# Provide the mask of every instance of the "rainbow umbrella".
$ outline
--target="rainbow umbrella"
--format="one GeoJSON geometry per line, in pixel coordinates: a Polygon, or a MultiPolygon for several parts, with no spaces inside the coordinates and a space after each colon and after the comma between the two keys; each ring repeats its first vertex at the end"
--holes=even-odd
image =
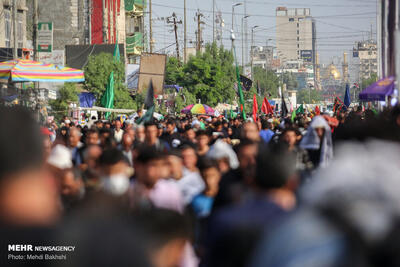
{"type": "Polygon", "coordinates": [[[17,60],[13,60],[2,62],[0,64],[0,80],[7,81],[11,78],[11,82],[84,82],[84,74],[82,70],[65,67],[52,64],[47,64],[40,62],[28,60],[23,60],[19,59],[17,60]]]}
{"type": "Polygon", "coordinates": [[[201,114],[206,115],[214,115],[215,112],[214,109],[213,109],[207,105],[201,104],[193,104],[191,105],[190,105],[181,110],[181,113],[188,114],[192,114],[197,115],[201,114]]]}

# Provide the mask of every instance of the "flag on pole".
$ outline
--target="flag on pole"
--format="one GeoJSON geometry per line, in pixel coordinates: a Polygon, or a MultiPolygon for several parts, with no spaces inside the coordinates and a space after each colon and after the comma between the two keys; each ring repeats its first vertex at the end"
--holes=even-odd
{"type": "Polygon", "coordinates": [[[346,88],[345,92],[344,101],[343,101],[345,106],[346,106],[347,109],[349,107],[351,103],[350,92],[349,84],[346,84],[346,88]]]}
{"type": "Polygon", "coordinates": [[[304,108],[302,103],[296,110],[293,110],[291,118],[291,121],[294,122],[294,118],[295,120],[297,114],[304,114],[304,108]]]}
{"type": "Polygon", "coordinates": [[[233,47],[235,60],[236,70],[236,74],[238,89],[239,97],[240,111],[242,112],[242,116],[245,121],[246,119],[245,104],[244,97],[241,84],[239,69],[236,58],[236,53],[234,45],[233,47]]]}
{"type": "Polygon", "coordinates": [[[253,99],[253,121],[256,122],[257,122],[257,116],[258,108],[258,104],[256,96],[256,94],[254,94],[253,99]]]}
{"type": "Polygon", "coordinates": [[[141,124],[144,123],[149,122],[153,119],[153,115],[155,110],[154,99],[154,90],[152,80],[150,80],[150,82],[146,97],[144,104],[144,106],[147,110],[145,114],[140,118],[138,119],[137,124],[141,124]]]}
{"type": "Polygon", "coordinates": [[[265,114],[273,114],[273,109],[268,100],[265,96],[262,104],[261,111],[265,114]]]}
{"type": "MultiPolygon", "coordinates": [[[[101,99],[101,105],[106,108],[112,109],[114,106],[114,72],[112,71],[109,77],[109,81],[106,87],[106,90],[101,99]]],[[[105,118],[108,119],[111,113],[112,112],[106,112],[105,114],[105,118]]]]}
{"type": "Polygon", "coordinates": [[[283,96],[283,95],[282,93],[281,100],[281,117],[284,118],[287,116],[288,112],[287,106],[283,96]]]}
{"type": "MultiPolygon", "coordinates": [[[[106,87],[106,90],[101,99],[101,104],[103,107],[112,109],[114,106],[114,73],[113,70],[110,74],[108,83],[106,87]]],[[[120,62],[120,56],[118,43],[116,43],[114,49],[113,59],[117,62],[120,62]]],[[[112,112],[106,112],[105,114],[105,118],[108,119],[111,113],[112,112]]]]}

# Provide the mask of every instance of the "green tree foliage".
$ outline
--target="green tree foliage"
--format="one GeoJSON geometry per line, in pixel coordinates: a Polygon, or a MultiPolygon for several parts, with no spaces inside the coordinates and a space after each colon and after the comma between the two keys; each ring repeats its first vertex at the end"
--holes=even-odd
{"type": "Polygon", "coordinates": [[[260,91],[261,96],[268,96],[269,93],[273,98],[279,97],[278,96],[278,91],[280,80],[276,73],[272,71],[267,71],[264,69],[260,67],[255,67],[253,68],[254,76],[254,83],[253,87],[257,89],[257,82],[259,83],[260,91]]]}
{"type": "Polygon", "coordinates": [[[59,97],[55,100],[51,100],[50,99],[49,104],[51,108],[55,113],[51,115],[55,115],[56,119],[58,120],[63,116],[67,114],[68,108],[70,103],[77,103],[78,101],[78,91],[75,83],[65,83],[63,87],[59,89],[58,94],[59,92],[59,97]]]}
{"type": "Polygon", "coordinates": [[[297,91],[297,104],[303,104],[301,103],[312,104],[317,103],[321,101],[322,99],[321,91],[317,90],[310,90],[306,88],[302,89],[297,91]]]}
{"type": "Polygon", "coordinates": [[[373,73],[372,74],[370,77],[371,78],[365,79],[363,79],[362,82],[362,89],[364,89],[368,87],[370,85],[376,82],[377,80],[377,74],[373,73]]]}
{"type": "Polygon", "coordinates": [[[194,56],[190,57],[187,63],[180,66],[178,63],[177,59],[170,58],[167,63],[166,72],[166,84],[177,84],[184,87],[190,94],[194,95],[196,99],[201,99],[202,103],[214,106],[222,102],[228,102],[234,99],[235,93],[233,86],[235,81],[233,59],[232,53],[222,47],[218,48],[216,44],[207,44],[204,53],[198,53],[194,56]]]}
{"type": "Polygon", "coordinates": [[[296,90],[298,87],[298,82],[294,74],[290,73],[284,73],[283,76],[283,83],[286,84],[286,89],[289,90],[296,90]]]}
{"type": "Polygon", "coordinates": [[[182,89],[180,93],[177,94],[179,95],[175,97],[175,103],[174,110],[177,114],[178,113],[185,107],[191,104],[195,104],[196,102],[196,97],[187,90],[186,89],[182,89]]]}
{"type": "Polygon", "coordinates": [[[114,60],[112,55],[107,53],[102,53],[98,55],[90,56],[88,63],[84,68],[85,74],[85,81],[84,85],[85,89],[94,94],[97,100],[96,105],[100,106],[101,98],[106,88],[111,71],[114,71],[114,108],[120,108],[135,109],[136,107],[135,103],[132,99],[124,84],[125,78],[125,67],[123,62],[118,62],[114,60]]]}

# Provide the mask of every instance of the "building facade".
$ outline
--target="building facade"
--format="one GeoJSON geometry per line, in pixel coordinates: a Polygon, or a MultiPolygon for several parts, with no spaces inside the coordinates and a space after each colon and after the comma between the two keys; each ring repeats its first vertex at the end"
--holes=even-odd
{"type": "Polygon", "coordinates": [[[372,74],[377,74],[378,72],[378,62],[377,43],[373,40],[369,40],[367,41],[357,42],[353,54],[353,56],[359,57],[360,63],[360,71],[359,73],[360,79],[366,79],[370,78],[372,74]]]}
{"type": "Polygon", "coordinates": [[[301,59],[310,64],[315,63],[315,40],[316,34],[315,27],[315,23],[311,15],[309,8],[294,8],[278,7],[276,10],[276,16],[277,26],[276,30],[277,38],[277,49],[278,57],[282,62],[299,60],[301,59]]]}
{"type": "MultiPolygon", "coordinates": [[[[14,39],[13,16],[13,12],[12,8],[13,2],[12,0],[0,0],[0,48],[10,48],[14,47],[14,39]]],[[[18,48],[26,48],[27,46],[26,35],[27,37],[26,26],[27,8],[26,4],[26,0],[17,0],[17,23],[16,27],[18,40],[17,42],[18,48]]]]}
{"type": "Polygon", "coordinates": [[[125,22],[126,29],[126,52],[128,63],[138,63],[141,54],[144,50],[144,11],[146,7],[146,0],[125,0],[125,15],[126,23],[125,22]]]}
{"type": "Polygon", "coordinates": [[[264,69],[268,69],[269,70],[273,69],[273,53],[274,47],[272,46],[255,46],[251,47],[251,54],[250,52],[251,58],[252,63],[253,61],[253,66],[256,67],[256,66],[261,67],[264,69]]]}

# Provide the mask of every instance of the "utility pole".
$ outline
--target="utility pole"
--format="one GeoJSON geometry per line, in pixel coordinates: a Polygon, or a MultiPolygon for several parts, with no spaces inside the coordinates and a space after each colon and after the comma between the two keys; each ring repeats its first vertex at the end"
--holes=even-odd
{"type": "Polygon", "coordinates": [[[17,0],[13,0],[13,36],[14,41],[13,54],[13,58],[16,59],[18,58],[18,45],[17,22],[17,0]]]}
{"type": "Polygon", "coordinates": [[[253,67],[253,62],[254,52],[253,48],[254,44],[254,29],[260,26],[254,26],[252,27],[251,36],[251,45],[250,49],[251,53],[251,76],[252,80],[254,78],[253,67]]]}
{"type": "Polygon", "coordinates": [[[103,44],[106,44],[107,42],[107,27],[106,23],[107,19],[106,14],[106,1],[104,0],[102,0],[102,23],[103,39],[103,44]]]}
{"type": "Polygon", "coordinates": [[[169,16],[167,19],[167,23],[173,23],[175,35],[176,46],[176,50],[178,61],[180,62],[179,45],[177,30],[177,24],[182,24],[182,20],[180,20],[178,21],[176,16],[175,11],[170,18],[169,16]]]}
{"type": "Polygon", "coordinates": [[[198,27],[197,32],[197,46],[196,50],[199,51],[201,50],[202,42],[202,32],[201,25],[205,23],[202,20],[201,22],[201,17],[205,17],[204,16],[198,9],[198,12],[196,14],[198,27]]]}
{"type": "MultiPolygon", "coordinates": [[[[237,6],[239,6],[243,4],[244,3],[239,2],[237,3],[232,4],[232,19],[231,32],[234,36],[234,8],[237,6]]],[[[231,50],[233,53],[233,48],[234,38],[231,38],[232,46],[231,50]]]]}
{"type": "Polygon", "coordinates": [[[187,60],[187,53],[186,55],[187,51],[187,25],[186,8],[186,0],[184,0],[184,50],[183,54],[184,62],[185,64],[187,60]]]}
{"type": "Polygon", "coordinates": [[[34,0],[33,5],[33,42],[34,60],[37,61],[38,61],[38,39],[37,41],[38,33],[38,0],[34,0]]]}
{"type": "Polygon", "coordinates": [[[152,0],[149,0],[149,39],[150,49],[150,53],[154,52],[153,51],[153,40],[152,33],[153,35],[152,30],[152,0]]]}
{"type": "Polygon", "coordinates": [[[213,38],[213,44],[215,41],[215,0],[213,0],[212,16],[213,26],[213,36],[212,34],[213,38]]]}

